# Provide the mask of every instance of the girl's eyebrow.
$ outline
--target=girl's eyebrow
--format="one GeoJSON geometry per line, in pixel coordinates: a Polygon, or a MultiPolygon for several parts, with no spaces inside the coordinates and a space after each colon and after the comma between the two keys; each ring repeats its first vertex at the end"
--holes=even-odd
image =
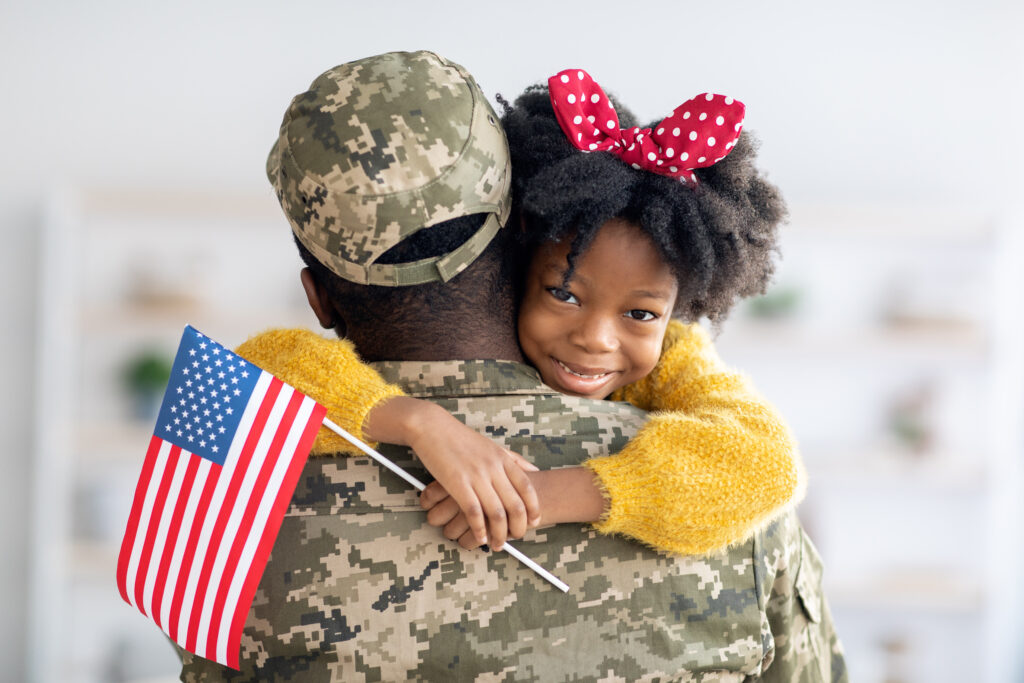
{"type": "Polygon", "coordinates": [[[643,290],[635,290],[630,293],[631,296],[661,300],[666,301],[671,298],[671,294],[668,292],[663,290],[659,291],[643,290]]]}

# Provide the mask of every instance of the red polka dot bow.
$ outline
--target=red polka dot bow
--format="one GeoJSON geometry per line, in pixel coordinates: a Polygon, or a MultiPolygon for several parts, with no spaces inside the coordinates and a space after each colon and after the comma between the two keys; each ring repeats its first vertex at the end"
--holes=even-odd
{"type": "Polygon", "coordinates": [[[695,183],[694,169],[712,166],[726,156],[735,144],[743,125],[745,106],[740,102],[722,95],[703,93],[677,107],[670,116],[652,128],[637,128],[620,129],[618,116],[603,89],[582,69],[566,69],[548,79],[551,100],[558,122],[574,146],[584,151],[605,151],[613,153],[637,169],[643,169],[695,183]]]}

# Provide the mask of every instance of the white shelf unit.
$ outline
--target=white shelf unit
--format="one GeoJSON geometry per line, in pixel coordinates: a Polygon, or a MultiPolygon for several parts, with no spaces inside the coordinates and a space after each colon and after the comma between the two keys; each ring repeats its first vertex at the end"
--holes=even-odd
{"type": "Polygon", "coordinates": [[[286,222],[270,191],[255,196],[229,193],[117,191],[65,190],[52,198],[47,208],[39,272],[40,306],[34,465],[32,575],[28,660],[33,681],[91,682],[177,680],[179,665],[168,639],[118,595],[115,577],[116,561],[135,486],[156,416],[137,416],[119,380],[125,361],[141,350],[156,350],[171,359],[185,324],[191,324],[231,348],[253,333],[275,326],[316,326],[299,284],[300,262],[286,222]]]}
{"type": "Polygon", "coordinates": [[[781,268],[768,298],[787,292],[790,308],[771,317],[757,316],[758,305],[743,304],[724,325],[716,344],[726,362],[747,372],[794,427],[809,474],[809,493],[799,512],[826,562],[826,588],[847,653],[853,681],[1005,681],[1021,679],[1022,598],[1013,575],[1021,560],[1024,439],[1024,309],[1018,301],[1024,289],[1024,224],[1007,218],[915,207],[797,207],[783,236],[781,268]]]}

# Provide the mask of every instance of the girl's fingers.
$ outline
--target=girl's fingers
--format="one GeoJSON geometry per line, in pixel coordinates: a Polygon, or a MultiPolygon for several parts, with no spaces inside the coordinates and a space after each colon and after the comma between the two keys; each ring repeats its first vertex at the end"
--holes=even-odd
{"type": "MultiPolygon", "coordinates": [[[[508,534],[508,522],[504,503],[493,487],[485,487],[477,493],[479,500],[487,519],[487,534],[482,537],[477,534],[477,540],[481,543],[489,543],[493,549],[500,550],[504,544],[508,534]]],[[[473,522],[470,520],[471,528],[473,522]]]]}
{"type": "MultiPolygon", "coordinates": [[[[493,504],[492,498],[497,498],[492,494],[486,497],[478,497],[477,493],[467,486],[460,485],[457,492],[454,488],[448,492],[459,506],[464,514],[469,528],[477,538],[480,543],[488,543],[488,522],[491,522],[492,531],[496,526],[491,519],[493,504]],[[485,510],[487,515],[485,519],[485,510]]],[[[502,509],[502,522],[504,522],[504,513],[502,509]]]]}
{"type": "MultiPolygon", "coordinates": [[[[446,525],[458,516],[461,511],[456,501],[450,497],[445,498],[427,511],[427,521],[431,526],[442,527],[446,525]]],[[[466,527],[468,530],[468,523],[466,527]]]]}
{"type": "Polygon", "coordinates": [[[420,494],[419,498],[421,507],[426,510],[429,510],[443,500],[449,497],[447,490],[438,482],[434,481],[427,485],[420,494]]]}
{"type": "Polygon", "coordinates": [[[458,544],[463,548],[467,550],[472,550],[478,548],[482,545],[478,543],[473,535],[467,532],[458,538],[458,544]]]}
{"type": "Polygon", "coordinates": [[[540,471],[538,467],[521,455],[505,448],[507,454],[511,457],[518,467],[527,472],[533,472],[540,471]]]}
{"type": "Polygon", "coordinates": [[[464,515],[457,514],[452,520],[445,524],[442,531],[445,538],[452,540],[458,540],[461,546],[463,538],[470,539],[476,542],[475,534],[470,530],[464,515]]]}
{"type": "MultiPolygon", "coordinates": [[[[500,498],[507,514],[507,528],[509,536],[518,538],[525,534],[527,527],[527,510],[521,497],[509,476],[499,477],[499,479],[495,484],[495,491],[500,498]]],[[[510,462],[505,471],[506,476],[510,470],[519,470],[510,462]]],[[[517,472],[525,477],[525,472],[517,472]]],[[[494,548],[499,551],[501,545],[494,548]]]]}
{"type": "Polygon", "coordinates": [[[518,538],[522,536],[528,528],[535,528],[541,524],[541,509],[538,495],[529,477],[523,470],[516,466],[510,464],[506,469],[506,474],[523,506],[526,520],[526,526],[521,533],[512,535],[518,538]]]}

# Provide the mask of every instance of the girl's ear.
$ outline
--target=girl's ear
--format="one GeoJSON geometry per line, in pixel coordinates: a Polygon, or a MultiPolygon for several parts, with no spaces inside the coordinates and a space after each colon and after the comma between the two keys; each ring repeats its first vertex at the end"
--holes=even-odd
{"type": "Polygon", "coordinates": [[[339,321],[336,310],[331,302],[326,288],[317,282],[311,270],[307,267],[302,269],[300,276],[303,288],[306,294],[308,303],[323,328],[328,329],[344,326],[344,321],[339,321]]]}

